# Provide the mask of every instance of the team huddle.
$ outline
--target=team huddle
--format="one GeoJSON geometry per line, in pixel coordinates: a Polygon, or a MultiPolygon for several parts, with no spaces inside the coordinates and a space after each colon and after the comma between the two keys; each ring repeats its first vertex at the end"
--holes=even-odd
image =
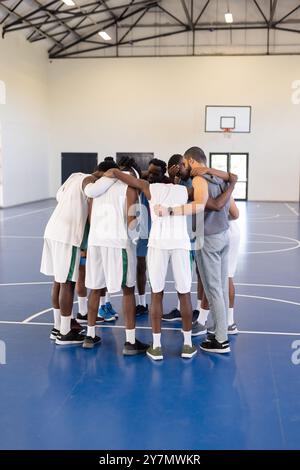
{"type": "Polygon", "coordinates": [[[110,295],[122,291],[122,308],[124,317],[126,338],[123,350],[124,355],[146,354],[153,360],[163,360],[163,349],[161,343],[161,322],[182,321],[183,343],[181,353],[181,358],[190,358],[197,354],[198,349],[192,342],[192,337],[206,335],[206,339],[200,345],[201,350],[213,353],[230,353],[229,335],[238,333],[234,318],[234,287],[233,280],[236,269],[240,235],[237,221],[239,212],[232,195],[237,179],[235,175],[207,167],[206,155],[199,147],[191,147],[182,155],[176,154],[170,158],[168,164],[158,159],[151,160],[147,171],[142,173],[134,159],[124,158],[117,164],[110,156],[98,165],[93,174],[73,173],[57,191],[57,205],[46,226],[41,266],[41,272],[54,277],[52,292],[52,303],[54,315],[54,326],[49,336],[58,345],[81,344],[83,348],[92,348],[102,341],[96,334],[96,324],[115,321],[118,316],[111,303],[110,295]],[[168,313],[163,313],[163,297],[169,266],[171,266],[173,279],[178,298],[178,306],[168,313]],[[136,337],[136,317],[149,313],[153,339],[151,344],[145,344],[136,337]],[[191,299],[192,273],[194,262],[197,276],[197,308],[193,310],[191,299]],[[76,320],[73,316],[74,291],[77,290],[79,311],[76,320]],[[151,302],[149,309],[146,301],[147,272],[151,291],[151,302]],[[135,287],[137,287],[138,301],[136,306],[135,287]],[[87,331],[82,325],[87,319],[87,331]],[[207,326],[210,312],[211,326],[207,326]]]}

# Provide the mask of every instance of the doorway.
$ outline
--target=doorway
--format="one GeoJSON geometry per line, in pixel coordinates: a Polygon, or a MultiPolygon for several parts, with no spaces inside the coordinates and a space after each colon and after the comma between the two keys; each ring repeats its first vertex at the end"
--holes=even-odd
{"type": "Polygon", "coordinates": [[[248,167],[249,153],[210,153],[209,163],[211,167],[227,172],[232,172],[238,176],[238,181],[235,186],[233,196],[235,200],[246,201],[248,198],[248,167]]]}

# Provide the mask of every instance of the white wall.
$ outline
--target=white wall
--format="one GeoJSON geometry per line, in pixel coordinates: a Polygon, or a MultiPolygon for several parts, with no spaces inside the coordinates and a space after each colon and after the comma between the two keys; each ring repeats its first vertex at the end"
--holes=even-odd
{"type": "Polygon", "coordinates": [[[3,206],[8,206],[41,199],[49,197],[48,134],[48,89],[47,70],[49,65],[45,48],[38,45],[29,44],[22,34],[12,34],[0,39],[0,80],[4,81],[6,86],[6,104],[0,105],[0,121],[2,132],[2,152],[3,206]]]}
{"type": "Polygon", "coordinates": [[[99,160],[118,151],[153,151],[157,157],[167,160],[171,154],[181,152],[193,145],[200,145],[207,153],[220,151],[250,152],[249,181],[249,200],[299,200],[300,144],[300,106],[292,103],[292,82],[300,78],[300,60],[295,56],[261,57],[205,57],[84,60],[48,61],[44,44],[38,45],[29,44],[22,35],[13,34],[0,41],[0,79],[6,83],[6,105],[0,105],[0,121],[2,132],[3,205],[7,206],[53,196],[61,181],[60,166],[60,152],[82,151],[99,153],[99,160]],[[206,104],[252,105],[252,134],[235,134],[230,141],[219,134],[204,133],[204,112],[206,104]]]}
{"type": "Polygon", "coordinates": [[[218,57],[81,60],[54,61],[49,67],[50,87],[50,136],[51,194],[53,195],[60,182],[60,153],[69,151],[98,152],[100,159],[107,155],[113,155],[118,151],[153,151],[157,157],[167,160],[172,153],[181,153],[192,145],[201,146],[207,153],[220,151],[249,152],[249,200],[276,200],[295,201],[299,199],[300,140],[299,124],[300,120],[300,106],[292,103],[292,82],[300,77],[300,62],[297,56],[280,56],[276,57],[218,57]],[[208,134],[204,132],[204,112],[206,104],[252,105],[252,132],[248,134],[236,134],[229,140],[218,134],[208,134]]]}

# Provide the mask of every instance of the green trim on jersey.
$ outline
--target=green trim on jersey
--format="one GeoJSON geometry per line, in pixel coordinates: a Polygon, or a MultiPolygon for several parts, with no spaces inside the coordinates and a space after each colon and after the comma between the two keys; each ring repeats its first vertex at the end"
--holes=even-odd
{"type": "Polygon", "coordinates": [[[89,221],[87,220],[84,231],[83,238],[81,243],[80,248],[82,251],[87,251],[87,246],[89,233],[90,227],[89,221]]]}
{"type": "Polygon", "coordinates": [[[122,287],[126,287],[127,278],[128,268],[128,257],[126,249],[122,249],[122,256],[123,274],[122,283],[122,287]]]}
{"type": "Polygon", "coordinates": [[[69,272],[67,277],[67,281],[72,281],[72,277],[73,278],[76,261],[77,253],[77,247],[73,246],[72,247],[72,253],[70,267],[69,272]]]}
{"type": "Polygon", "coordinates": [[[193,269],[193,263],[194,259],[193,252],[192,250],[188,253],[190,253],[190,266],[192,272],[193,269]]]}

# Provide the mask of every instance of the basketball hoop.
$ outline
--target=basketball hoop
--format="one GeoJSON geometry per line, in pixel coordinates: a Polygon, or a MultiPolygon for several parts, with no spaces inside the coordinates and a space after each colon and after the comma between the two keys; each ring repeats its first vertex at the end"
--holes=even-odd
{"type": "Polygon", "coordinates": [[[231,139],[233,128],[225,128],[224,127],[223,132],[224,137],[229,139],[230,137],[231,139]]]}

